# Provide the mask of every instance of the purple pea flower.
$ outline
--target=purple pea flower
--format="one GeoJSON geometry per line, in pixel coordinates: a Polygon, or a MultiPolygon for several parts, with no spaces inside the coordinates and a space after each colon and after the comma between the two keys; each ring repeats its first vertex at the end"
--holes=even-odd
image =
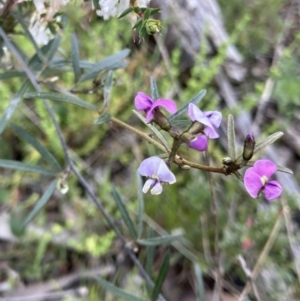
{"type": "Polygon", "coordinates": [[[213,111],[203,112],[195,105],[191,103],[190,102],[188,110],[188,114],[191,120],[193,121],[197,121],[205,125],[204,132],[208,137],[209,138],[214,139],[219,137],[218,133],[214,130],[220,126],[222,117],[221,113],[217,111],[213,111]]]}
{"type": "Polygon", "coordinates": [[[276,164],[268,160],[259,160],[254,163],[254,166],[250,168],[245,172],[244,179],[244,184],[247,191],[252,198],[256,198],[261,190],[263,191],[267,200],[272,200],[280,196],[282,191],[281,185],[276,181],[269,181],[269,178],[276,172],[277,168],[276,164]]]}
{"type": "Polygon", "coordinates": [[[208,145],[208,141],[206,136],[204,135],[198,135],[194,140],[190,141],[188,145],[189,147],[194,149],[198,151],[205,151],[207,149],[208,145]]]}
{"type": "Polygon", "coordinates": [[[154,118],[154,114],[155,110],[159,110],[159,107],[163,107],[165,109],[170,113],[173,114],[177,111],[177,107],[176,103],[172,100],[168,99],[159,99],[155,101],[149,96],[146,94],[142,92],[138,92],[134,100],[136,109],[140,111],[145,111],[146,115],[146,119],[148,123],[149,122],[154,118]]]}
{"type": "Polygon", "coordinates": [[[142,190],[146,194],[151,187],[151,194],[156,195],[161,194],[162,190],[162,183],[167,183],[172,184],[176,182],[176,179],[173,173],[169,169],[164,161],[160,158],[156,156],[153,156],[142,161],[138,169],[138,173],[143,176],[146,176],[150,178],[145,183],[142,190]]]}

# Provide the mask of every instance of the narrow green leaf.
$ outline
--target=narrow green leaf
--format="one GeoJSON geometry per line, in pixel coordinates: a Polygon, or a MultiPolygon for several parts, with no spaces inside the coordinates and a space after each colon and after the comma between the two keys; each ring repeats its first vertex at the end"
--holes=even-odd
{"type": "Polygon", "coordinates": [[[151,92],[151,96],[153,100],[155,100],[159,99],[159,95],[157,86],[155,78],[152,75],[150,79],[151,92]]]}
{"type": "Polygon", "coordinates": [[[71,103],[76,105],[81,106],[94,111],[97,111],[97,107],[85,101],[80,99],[75,96],[52,92],[33,92],[29,93],[25,93],[24,98],[31,98],[48,99],[54,101],[59,101],[71,103]]]}
{"type": "MultiPolygon", "coordinates": [[[[154,252],[155,246],[152,246],[150,245],[146,247],[146,270],[148,275],[152,278],[153,268],[154,256],[154,252]]],[[[151,298],[152,292],[153,291],[152,287],[147,284],[146,283],[146,287],[149,298],[151,298]]],[[[154,237],[154,232],[153,228],[150,228],[148,234],[148,239],[150,239],[154,237]]]]}
{"type": "MultiPolygon", "coordinates": [[[[148,274],[149,275],[151,276],[153,272],[153,268],[154,252],[154,245],[147,245],[146,250],[147,250],[146,255],[146,270],[148,274]]],[[[150,238],[150,240],[154,238],[154,232],[153,228],[150,228],[148,234],[148,241],[150,238]]]]}
{"type": "Polygon", "coordinates": [[[133,11],[133,9],[134,8],[130,7],[128,8],[121,13],[118,17],[118,19],[121,19],[122,18],[133,11]]]}
{"type": "Polygon", "coordinates": [[[152,125],[153,124],[147,122],[146,120],[138,111],[134,110],[133,111],[133,112],[145,125],[151,129],[151,130],[168,151],[170,152],[171,150],[167,142],[163,136],[156,127],[152,125]]]}
{"type": "Polygon", "coordinates": [[[0,73],[0,80],[11,79],[9,78],[20,77],[25,76],[25,72],[16,70],[12,70],[2,73],[0,73]]]}
{"type": "Polygon", "coordinates": [[[40,143],[36,138],[32,136],[26,131],[20,127],[14,124],[11,125],[14,131],[26,141],[30,144],[41,154],[42,158],[48,162],[52,168],[52,169],[57,171],[58,172],[62,170],[62,168],[54,156],[49,152],[47,148],[46,148],[42,145],[40,143]]]}
{"type": "Polygon", "coordinates": [[[1,117],[0,122],[0,134],[3,132],[8,123],[15,111],[19,103],[22,99],[24,94],[28,91],[31,86],[31,84],[29,80],[26,80],[26,81],[22,86],[21,88],[17,93],[12,99],[1,117]]]}
{"type": "Polygon", "coordinates": [[[109,70],[105,79],[104,86],[103,96],[104,98],[104,108],[107,108],[110,100],[110,95],[113,83],[113,71],[111,70],[109,70]]]}
{"type": "Polygon", "coordinates": [[[160,12],[160,8],[150,8],[150,15],[156,14],[156,13],[160,12]]]}
{"type": "Polygon", "coordinates": [[[99,125],[107,122],[111,119],[111,115],[107,113],[105,113],[103,114],[96,119],[93,123],[94,124],[95,124],[99,125]]]}
{"type": "Polygon", "coordinates": [[[121,199],[120,195],[118,193],[114,187],[112,190],[113,199],[114,198],[116,202],[116,203],[121,214],[122,218],[130,233],[133,239],[136,240],[137,238],[137,233],[132,220],[129,215],[128,211],[127,211],[126,207],[121,199]]]}
{"type": "Polygon", "coordinates": [[[25,35],[33,46],[35,50],[37,55],[41,61],[41,62],[45,62],[46,61],[42,52],[36,42],[36,41],[29,30],[28,29],[28,25],[25,24],[24,19],[19,13],[17,10],[13,11],[11,9],[10,13],[18,22],[22,27],[24,31],[25,35]]]}
{"type": "Polygon", "coordinates": [[[200,92],[191,99],[184,105],[174,114],[170,116],[169,120],[172,121],[176,119],[180,116],[186,113],[188,109],[189,104],[192,103],[196,105],[200,102],[205,95],[206,94],[206,90],[201,90],[200,92]]]}
{"type": "Polygon", "coordinates": [[[80,81],[84,81],[94,79],[99,73],[100,72],[106,69],[111,70],[109,69],[114,69],[126,67],[128,63],[124,63],[122,60],[128,56],[131,50],[127,49],[123,49],[123,50],[111,56],[107,57],[94,65],[94,67],[89,70],[81,76],[80,81]]]}
{"type": "Polygon", "coordinates": [[[275,132],[275,133],[269,136],[258,143],[256,145],[253,153],[255,154],[261,150],[275,142],[278,139],[282,136],[283,136],[283,132],[275,132]]]}
{"type": "Polygon", "coordinates": [[[27,164],[22,162],[12,160],[8,160],[0,159],[0,167],[5,168],[16,170],[24,171],[27,172],[31,172],[40,174],[48,176],[55,176],[57,172],[52,170],[46,169],[43,167],[36,165],[27,164]]]}
{"type": "Polygon", "coordinates": [[[203,280],[202,273],[200,267],[197,263],[194,263],[194,266],[196,278],[197,296],[197,301],[205,301],[205,294],[203,280]]]}
{"type": "Polygon", "coordinates": [[[143,231],[143,227],[144,211],[145,210],[144,205],[144,195],[142,191],[143,184],[141,176],[137,173],[137,187],[138,205],[137,224],[138,239],[139,238],[142,236],[143,231]]]}
{"type": "Polygon", "coordinates": [[[146,239],[141,239],[137,240],[138,243],[145,246],[155,246],[165,244],[169,244],[178,239],[182,238],[182,235],[168,235],[164,236],[158,237],[146,239]]]}
{"type": "Polygon", "coordinates": [[[133,26],[132,30],[137,29],[137,32],[138,30],[139,32],[141,25],[142,27],[143,21],[142,19],[138,19],[134,26],[133,26]]]}
{"type": "Polygon", "coordinates": [[[192,121],[190,120],[184,120],[177,119],[170,121],[172,126],[176,126],[180,127],[187,128],[192,124],[192,121]]]}
{"type": "Polygon", "coordinates": [[[62,35],[57,34],[56,35],[52,41],[48,56],[48,61],[50,62],[52,60],[60,45],[62,37],[60,36],[62,35]]]}
{"type": "Polygon", "coordinates": [[[28,223],[32,221],[32,220],[36,215],[46,204],[56,189],[57,183],[57,179],[56,179],[52,181],[52,182],[48,187],[42,196],[37,202],[32,210],[28,215],[24,221],[23,223],[23,227],[25,227],[28,223]]]}
{"type": "Polygon", "coordinates": [[[236,158],[236,146],[235,133],[234,120],[232,115],[231,114],[228,116],[227,127],[227,135],[228,151],[229,157],[234,161],[236,158]]]}
{"type": "Polygon", "coordinates": [[[152,297],[151,299],[152,301],[156,301],[160,292],[165,279],[168,271],[169,270],[170,252],[168,249],[164,257],[162,265],[160,269],[159,274],[155,282],[155,285],[152,293],[152,297]]]}
{"type": "Polygon", "coordinates": [[[72,38],[71,36],[72,42],[72,64],[74,72],[75,77],[75,81],[76,83],[79,79],[81,75],[81,71],[79,63],[80,63],[79,48],[78,42],[77,38],[75,34],[72,34],[72,38]]]}
{"type": "Polygon", "coordinates": [[[278,166],[277,164],[278,171],[286,173],[293,175],[294,175],[293,171],[288,168],[283,166],[278,166]]]}
{"type": "Polygon", "coordinates": [[[149,19],[150,15],[150,9],[149,8],[145,10],[143,18],[145,19],[143,20],[145,20],[149,19]]]}
{"type": "Polygon", "coordinates": [[[96,281],[106,290],[110,292],[116,296],[120,298],[122,298],[122,300],[139,301],[144,301],[144,299],[129,293],[124,290],[119,288],[112,284],[113,283],[108,282],[102,278],[98,277],[95,277],[96,281]]]}

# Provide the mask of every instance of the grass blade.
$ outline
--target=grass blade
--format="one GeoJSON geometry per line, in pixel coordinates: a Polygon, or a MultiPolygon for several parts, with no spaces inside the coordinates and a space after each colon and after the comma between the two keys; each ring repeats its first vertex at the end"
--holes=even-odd
{"type": "Polygon", "coordinates": [[[164,257],[162,265],[160,269],[159,274],[155,282],[155,285],[152,293],[152,297],[151,299],[152,301],[156,301],[158,296],[160,292],[164,281],[166,277],[167,273],[169,269],[170,253],[170,252],[168,249],[164,257]]]}
{"type": "Polygon", "coordinates": [[[22,162],[12,160],[8,160],[0,159],[0,167],[10,169],[28,172],[31,172],[41,174],[47,176],[55,176],[57,172],[52,170],[46,169],[40,166],[36,165],[27,164],[22,162]]]}
{"type": "Polygon", "coordinates": [[[26,93],[23,98],[31,98],[48,99],[54,101],[60,101],[70,103],[87,108],[88,109],[95,111],[97,111],[97,107],[92,104],[91,104],[72,95],[69,95],[52,92],[29,92],[31,93],[26,93]]]}
{"type": "Polygon", "coordinates": [[[170,116],[169,120],[170,122],[175,120],[176,119],[187,112],[189,104],[192,103],[196,105],[200,102],[205,95],[206,93],[206,89],[202,90],[191,99],[184,105],[174,114],[170,116]]]}
{"type": "Polygon", "coordinates": [[[3,132],[8,123],[16,109],[19,103],[22,99],[24,94],[28,91],[31,86],[30,82],[28,79],[22,86],[20,90],[17,93],[12,99],[1,117],[0,122],[0,134],[3,132]]]}
{"type": "Polygon", "coordinates": [[[56,189],[57,181],[57,179],[55,179],[48,187],[42,196],[37,202],[32,210],[28,215],[24,221],[23,223],[23,227],[25,227],[28,223],[32,221],[32,220],[41,209],[45,206],[52,195],[56,189]]]}
{"type": "Polygon", "coordinates": [[[229,156],[232,160],[233,162],[236,158],[236,146],[235,133],[234,120],[232,115],[231,114],[228,116],[227,127],[227,134],[228,152],[229,156]]]}
{"type": "Polygon", "coordinates": [[[41,145],[37,139],[29,134],[29,133],[20,127],[14,124],[13,123],[12,127],[15,132],[22,138],[27,142],[33,146],[41,155],[43,159],[44,159],[49,163],[52,168],[58,172],[62,170],[62,168],[56,159],[48,150],[48,149],[41,145]]]}
{"type": "Polygon", "coordinates": [[[205,301],[205,294],[203,280],[202,273],[199,265],[195,263],[194,266],[196,278],[197,297],[197,301],[205,301]]]}
{"type": "Polygon", "coordinates": [[[138,205],[137,224],[137,229],[138,237],[139,239],[142,235],[143,229],[144,209],[145,211],[144,204],[144,195],[142,191],[142,188],[143,184],[141,176],[137,173],[137,187],[138,205]]]}
{"type": "Polygon", "coordinates": [[[62,37],[58,34],[57,33],[53,40],[52,38],[51,45],[48,56],[48,61],[50,62],[53,58],[56,52],[60,45],[62,37]]]}
{"type": "Polygon", "coordinates": [[[156,238],[141,239],[137,240],[138,243],[145,246],[155,246],[165,244],[169,244],[175,240],[177,240],[183,236],[181,235],[165,235],[167,236],[155,237],[156,238]]]}
{"type": "Polygon", "coordinates": [[[116,203],[121,214],[122,218],[130,233],[132,238],[135,240],[137,239],[137,233],[132,220],[129,215],[128,211],[127,211],[126,207],[121,199],[120,195],[118,193],[114,187],[112,190],[113,199],[114,198],[116,202],[116,203]]]}
{"type": "Polygon", "coordinates": [[[120,300],[138,301],[143,301],[145,300],[141,298],[129,293],[124,290],[117,287],[116,286],[100,277],[95,277],[96,281],[106,290],[110,292],[116,296],[123,299],[120,300]]]}
{"type": "Polygon", "coordinates": [[[76,83],[79,79],[81,75],[81,71],[79,63],[80,63],[79,47],[77,38],[75,34],[72,34],[71,38],[72,48],[72,64],[74,72],[75,77],[75,81],[76,83]]]}

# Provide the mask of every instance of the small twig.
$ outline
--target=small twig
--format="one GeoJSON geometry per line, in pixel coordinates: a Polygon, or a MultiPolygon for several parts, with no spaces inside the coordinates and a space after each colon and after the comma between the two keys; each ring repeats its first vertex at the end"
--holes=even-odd
{"type": "MultiPolygon", "coordinates": [[[[283,215],[282,211],[280,211],[277,218],[269,237],[261,253],[260,254],[252,272],[252,278],[251,276],[252,281],[255,281],[265,260],[269,253],[277,237],[278,232],[279,232],[282,220],[282,215],[283,215]]],[[[251,284],[248,280],[240,296],[239,297],[238,301],[243,301],[251,289],[251,284]]]]}
{"type": "MultiPolygon", "coordinates": [[[[219,240],[219,232],[218,209],[218,205],[214,188],[212,174],[208,173],[210,189],[210,191],[212,202],[212,215],[214,226],[214,246],[215,256],[216,278],[216,287],[218,294],[219,301],[223,301],[222,292],[222,280],[220,262],[219,240]]],[[[205,157],[206,163],[209,167],[210,162],[209,158],[209,154],[207,150],[205,152],[205,157]]]]}
{"type": "Polygon", "coordinates": [[[241,267],[242,268],[250,283],[255,296],[257,300],[258,301],[262,301],[261,297],[260,296],[259,292],[255,283],[252,279],[252,274],[251,270],[247,267],[247,264],[244,258],[240,255],[238,255],[237,258],[240,263],[241,267]]]}
{"type": "Polygon", "coordinates": [[[295,240],[293,232],[293,226],[291,222],[290,209],[288,205],[287,206],[286,201],[283,196],[282,198],[281,196],[281,202],[283,214],[285,222],[285,226],[287,231],[288,238],[290,246],[290,249],[292,254],[296,272],[299,283],[300,285],[300,268],[299,255],[298,257],[295,251],[295,244],[294,242],[295,240]]]}

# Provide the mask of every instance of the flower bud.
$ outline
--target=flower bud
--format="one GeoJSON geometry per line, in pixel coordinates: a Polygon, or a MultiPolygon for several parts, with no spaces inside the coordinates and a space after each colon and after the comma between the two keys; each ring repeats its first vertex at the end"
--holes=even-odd
{"type": "Polygon", "coordinates": [[[146,30],[149,35],[152,35],[156,33],[160,32],[160,31],[162,28],[161,22],[158,20],[153,19],[149,19],[145,21],[145,26],[146,30]]]}
{"type": "Polygon", "coordinates": [[[255,141],[254,137],[252,133],[248,134],[244,142],[243,157],[243,158],[245,161],[249,161],[252,158],[255,146],[255,141]]]}

